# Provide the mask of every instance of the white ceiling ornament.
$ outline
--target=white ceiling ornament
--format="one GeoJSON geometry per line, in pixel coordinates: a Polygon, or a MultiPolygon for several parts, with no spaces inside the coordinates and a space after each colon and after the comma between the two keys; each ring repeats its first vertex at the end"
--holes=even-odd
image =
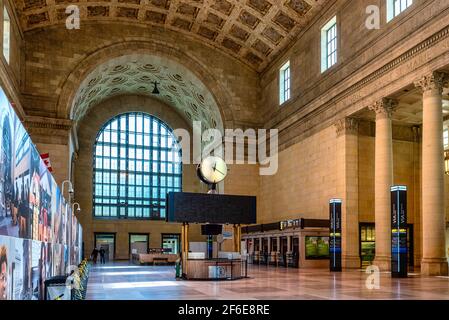
{"type": "Polygon", "coordinates": [[[93,107],[101,102],[114,96],[125,95],[146,95],[162,101],[176,109],[185,119],[189,124],[193,121],[201,121],[203,128],[216,128],[223,132],[223,124],[218,106],[209,90],[193,73],[183,66],[166,58],[139,54],[118,57],[96,67],[82,82],[75,96],[71,113],[71,118],[77,122],[93,107]],[[159,95],[152,95],[154,81],[158,81],[159,95]]]}

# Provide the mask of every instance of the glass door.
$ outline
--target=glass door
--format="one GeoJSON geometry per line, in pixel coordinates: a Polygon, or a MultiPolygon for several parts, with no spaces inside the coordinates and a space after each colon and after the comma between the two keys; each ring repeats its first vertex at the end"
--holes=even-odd
{"type": "Polygon", "coordinates": [[[129,234],[129,249],[130,257],[132,257],[132,254],[144,254],[148,253],[149,241],[149,235],[147,234],[129,234]]]}
{"type": "Polygon", "coordinates": [[[360,223],[360,254],[361,264],[362,268],[371,265],[374,259],[375,255],[375,227],[374,223],[360,223]]]}
{"type": "Polygon", "coordinates": [[[102,247],[105,251],[105,254],[106,262],[111,261],[113,261],[115,257],[115,237],[116,237],[115,233],[95,233],[95,241],[94,245],[99,251],[102,247]]]}

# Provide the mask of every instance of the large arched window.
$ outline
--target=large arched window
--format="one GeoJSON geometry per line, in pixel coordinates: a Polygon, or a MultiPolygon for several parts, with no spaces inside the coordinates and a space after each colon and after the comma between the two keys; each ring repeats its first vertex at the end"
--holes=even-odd
{"type": "Polygon", "coordinates": [[[163,122],[157,118],[144,113],[132,112],[118,115],[106,123],[98,134],[95,144],[93,182],[94,187],[93,202],[93,214],[95,218],[130,219],[165,219],[165,199],[168,191],[181,191],[182,181],[182,173],[181,150],[171,129],[163,122]]]}

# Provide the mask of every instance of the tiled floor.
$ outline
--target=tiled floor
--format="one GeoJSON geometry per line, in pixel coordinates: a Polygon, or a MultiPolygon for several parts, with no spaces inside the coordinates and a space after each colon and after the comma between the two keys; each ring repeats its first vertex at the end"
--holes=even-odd
{"type": "Polygon", "coordinates": [[[175,280],[175,266],[137,266],[126,263],[114,263],[102,266],[98,265],[93,268],[90,274],[87,293],[87,300],[144,300],[211,299],[280,299],[284,300],[295,299],[411,299],[449,299],[449,277],[422,277],[418,274],[412,274],[406,279],[392,279],[388,273],[381,273],[380,284],[380,289],[369,290],[365,285],[368,275],[361,270],[347,271],[340,273],[331,273],[326,270],[308,269],[289,269],[260,266],[251,266],[248,271],[250,278],[236,281],[191,281],[175,280]]]}

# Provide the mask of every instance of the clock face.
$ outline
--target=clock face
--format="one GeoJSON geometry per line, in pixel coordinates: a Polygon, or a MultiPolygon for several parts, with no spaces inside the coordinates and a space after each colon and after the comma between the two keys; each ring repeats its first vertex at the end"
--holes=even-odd
{"type": "Polygon", "coordinates": [[[209,183],[215,184],[221,181],[226,177],[227,173],[227,166],[224,160],[219,157],[214,156],[210,156],[202,160],[200,167],[201,174],[205,180],[209,183]]]}

